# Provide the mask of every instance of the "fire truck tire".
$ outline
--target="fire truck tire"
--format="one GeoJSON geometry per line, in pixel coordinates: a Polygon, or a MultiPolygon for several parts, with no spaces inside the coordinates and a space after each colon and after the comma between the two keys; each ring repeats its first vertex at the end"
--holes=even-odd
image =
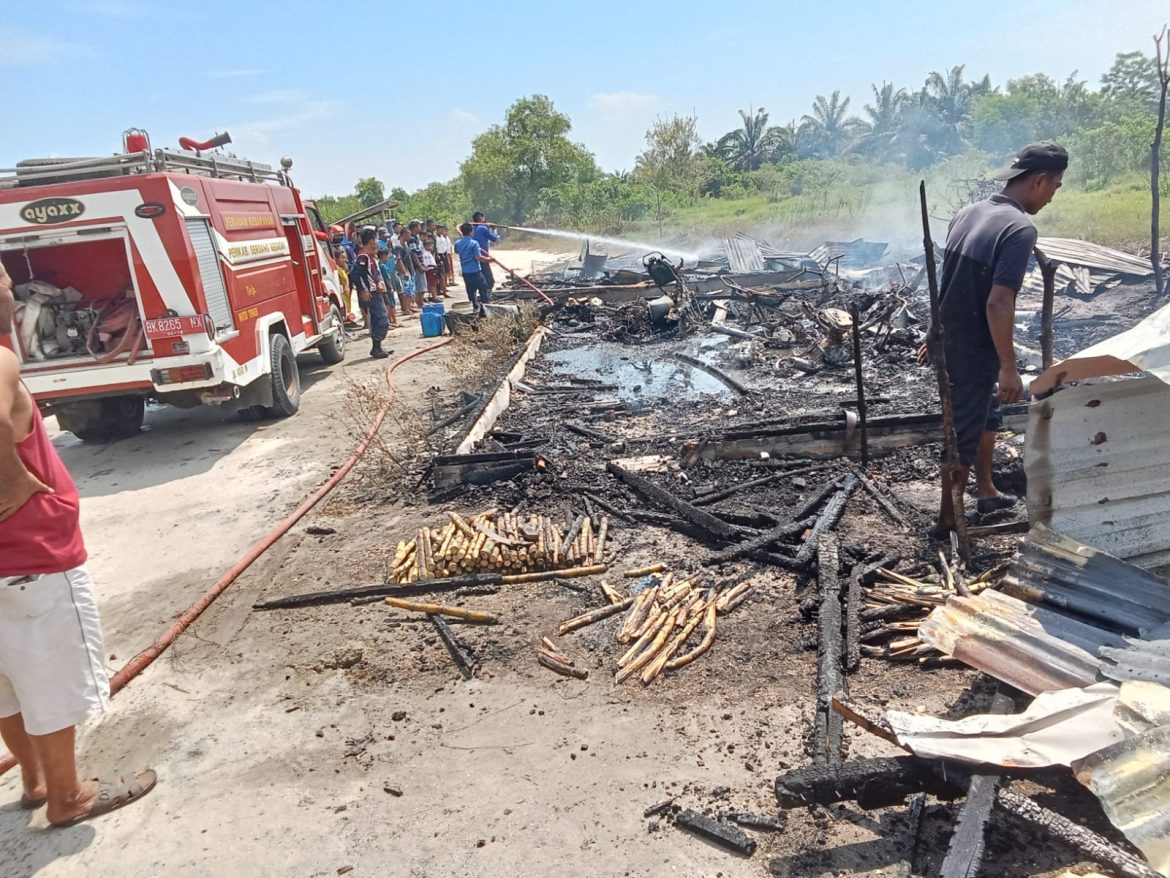
{"type": "Polygon", "coordinates": [[[299,410],[301,385],[296,357],[286,337],[280,334],[273,334],[271,338],[270,347],[271,383],[273,403],[266,411],[270,417],[290,417],[299,410]]]}
{"type": "Polygon", "coordinates": [[[325,337],[318,343],[317,348],[322,360],[326,364],[333,364],[340,363],[345,357],[345,339],[344,320],[340,311],[336,306],[332,306],[331,310],[333,329],[331,334],[325,337]]]}
{"type": "Polygon", "coordinates": [[[75,419],[67,414],[64,419],[59,412],[58,419],[61,428],[70,430],[84,443],[103,443],[136,435],[141,431],[145,412],[145,398],[141,396],[116,396],[96,400],[96,408],[85,411],[85,416],[75,419]]]}

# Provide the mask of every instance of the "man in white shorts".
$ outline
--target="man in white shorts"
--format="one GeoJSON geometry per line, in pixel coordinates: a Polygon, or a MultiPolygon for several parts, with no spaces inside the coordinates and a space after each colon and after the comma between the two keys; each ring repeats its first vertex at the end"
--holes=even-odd
{"type": "Polygon", "coordinates": [[[31,810],[47,803],[47,819],[52,826],[66,826],[115,810],[144,796],[157,782],[153,770],[104,780],[80,780],[75,755],[75,729],[92,711],[104,711],[109,698],[100,621],[85,562],[87,557],[79,524],[79,497],[75,486],[47,435],[39,410],[19,376],[19,360],[10,348],[14,306],[11,279],[0,264],[0,735],[21,768],[23,787],[21,806],[31,810]]]}

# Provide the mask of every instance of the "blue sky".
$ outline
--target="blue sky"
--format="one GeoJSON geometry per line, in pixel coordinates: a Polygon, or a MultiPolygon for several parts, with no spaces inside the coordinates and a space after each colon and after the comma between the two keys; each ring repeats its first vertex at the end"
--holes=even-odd
{"type": "Polygon", "coordinates": [[[573,137],[587,145],[606,169],[630,168],[655,115],[695,113],[705,140],[737,126],[737,109],[765,105],[775,123],[800,119],[816,94],[841,89],[859,113],[875,82],[918,87],[929,72],[964,62],[972,77],[990,73],[995,83],[1038,71],[1061,79],[1074,70],[1095,86],[1117,52],[1152,48],[1152,36],[1170,16],[1170,6],[1148,0],[1036,0],[1026,4],[991,0],[975,3],[863,0],[808,2],[610,2],[402,3],[201,2],[172,5],[139,0],[6,0],[0,23],[0,91],[6,116],[0,128],[0,168],[27,157],[103,155],[119,149],[123,128],[147,128],[155,146],[229,130],[239,155],[274,163],[283,153],[294,156],[294,179],[310,194],[349,192],[358,177],[371,176],[410,189],[454,176],[475,134],[500,119],[518,96],[544,92],[574,121],[573,137]]]}

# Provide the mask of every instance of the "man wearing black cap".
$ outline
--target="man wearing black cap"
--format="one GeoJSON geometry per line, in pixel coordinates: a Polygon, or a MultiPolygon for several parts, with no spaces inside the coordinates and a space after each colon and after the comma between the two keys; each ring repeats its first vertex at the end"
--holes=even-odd
{"type": "Polygon", "coordinates": [[[953,471],[942,467],[942,496],[936,534],[943,537],[954,526],[956,515],[948,479],[965,489],[972,464],[976,469],[980,514],[1015,505],[1016,497],[998,492],[992,480],[994,437],[1001,424],[998,404],[1017,402],[1023,393],[1013,342],[1016,295],[1021,287],[1038,234],[1031,218],[1047,205],[1060,187],[1069,159],[1066,149],[1049,141],[1024,146],[1010,168],[994,177],[1006,183],[1001,193],[959,210],[948,228],[940,286],[940,311],[959,451],[958,467],[953,471]]]}

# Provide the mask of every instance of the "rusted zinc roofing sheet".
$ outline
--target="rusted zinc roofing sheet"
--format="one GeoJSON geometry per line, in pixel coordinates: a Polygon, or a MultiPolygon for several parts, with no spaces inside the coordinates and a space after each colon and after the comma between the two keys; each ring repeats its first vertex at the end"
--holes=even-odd
{"type": "Polygon", "coordinates": [[[1140,681],[1170,685],[1170,623],[1150,631],[1141,638],[1126,637],[1126,647],[1103,647],[1100,652],[1102,659],[1100,668],[1103,675],[1117,681],[1140,681]]]}
{"type": "Polygon", "coordinates": [[[1170,566],[1170,441],[1170,387],[1151,376],[1118,380],[1101,380],[1067,388],[1030,406],[1024,461],[1028,482],[1028,513],[1031,520],[1149,570],[1170,566]]]}
{"type": "Polygon", "coordinates": [[[1038,240],[1036,245],[1048,259],[1072,266],[1084,267],[1096,271],[1142,277],[1147,277],[1153,275],[1153,268],[1149,259],[1133,255],[1113,248],[1074,239],[1045,237],[1038,240]]]}
{"type": "Polygon", "coordinates": [[[1098,650],[1103,646],[1120,646],[1125,643],[1121,636],[1078,620],[1052,609],[1031,604],[993,590],[988,590],[975,597],[956,597],[934,610],[919,628],[919,636],[925,643],[993,677],[1032,695],[1045,691],[1084,687],[1098,681],[1098,650]]]}
{"type": "Polygon", "coordinates": [[[1038,395],[1045,393],[1059,384],[1091,378],[1142,371],[1148,372],[1166,383],[1170,383],[1170,305],[1165,305],[1130,329],[1102,341],[1053,365],[1031,383],[1031,392],[1038,395]]]}
{"type": "Polygon", "coordinates": [[[1141,850],[1152,868],[1164,875],[1170,875],[1170,725],[1160,725],[1094,753],[1075,765],[1077,779],[1097,796],[1111,822],[1123,832],[1129,840],[1141,850]]]}
{"type": "Polygon", "coordinates": [[[1133,635],[1137,635],[1170,621],[1170,583],[1107,553],[1083,544],[1041,524],[1034,524],[1028,536],[1023,539],[1001,586],[1004,592],[1027,602],[1056,608],[1098,627],[1133,635]]]}
{"type": "Polygon", "coordinates": [[[760,246],[758,242],[742,233],[738,233],[734,236],[723,240],[723,246],[730,265],[731,272],[735,274],[743,274],[762,271],[766,269],[760,246]]]}

